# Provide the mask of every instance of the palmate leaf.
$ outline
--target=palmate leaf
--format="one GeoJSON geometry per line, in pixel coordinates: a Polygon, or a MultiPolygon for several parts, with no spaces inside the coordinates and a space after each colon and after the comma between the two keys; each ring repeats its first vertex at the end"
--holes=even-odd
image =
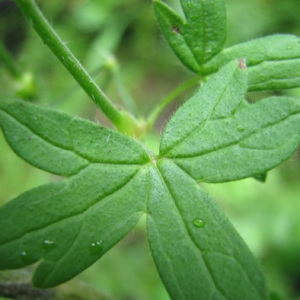
{"type": "Polygon", "coordinates": [[[19,268],[41,260],[33,279],[34,285],[44,288],[57,285],[71,278],[93,263],[132,229],[142,214],[147,213],[147,231],[151,251],[161,277],[172,299],[266,299],[265,285],[261,270],[248,248],[219,208],[199,186],[197,181],[218,182],[238,179],[264,173],[289,157],[295,150],[300,140],[300,100],[286,97],[269,98],[253,105],[245,104],[244,95],[247,89],[247,70],[241,62],[234,61],[219,71],[188,101],[174,114],[163,132],[159,155],[155,157],[132,139],[94,123],[19,101],[0,102],[0,124],[9,143],[16,153],[33,165],[53,173],[66,176],[67,179],[39,187],[23,194],[5,205],[0,211],[0,269],[19,268]]]}
{"type": "Polygon", "coordinates": [[[145,150],[138,144],[125,136],[101,126],[90,122],[23,102],[0,102],[0,123],[8,141],[17,154],[35,166],[56,174],[71,176],[68,180],[61,181],[40,187],[23,194],[0,209],[0,269],[23,267],[42,259],[33,279],[35,285],[39,287],[50,287],[61,283],[73,277],[94,262],[131,230],[145,210],[144,178],[143,171],[140,167],[151,160],[145,150]]]}
{"type": "Polygon", "coordinates": [[[161,29],[166,39],[175,53],[179,58],[188,68],[197,73],[201,65],[210,60],[215,55],[221,51],[225,43],[226,31],[226,16],[225,1],[221,0],[216,1],[204,0],[180,0],[186,20],[182,18],[167,5],[160,1],[156,0],[153,3],[156,16],[161,29]]]}
{"type": "Polygon", "coordinates": [[[266,299],[264,283],[259,266],[254,262],[251,254],[218,208],[200,188],[196,183],[200,181],[215,182],[234,180],[251,176],[257,176],[274,167],[289,157],[296,149],[300,142],[300,100],[286,97],[276,97],[267,99],[250,106],[245,104],[243,95],[247,89],[247,71],[241,62],[232,62],[215,74],[200,90],[193,98],[188,101],[176,112],[167,125],[163,133],[160,148],[160,155],[157,164],[159,172],[152,171],[153,185],[160,186],[161,191],[155,191],[149,199],[148,233],[154,259],[163,281],[174,299],[266,299]],[[159,196],[166,201],[157,201],[159,196]]]}

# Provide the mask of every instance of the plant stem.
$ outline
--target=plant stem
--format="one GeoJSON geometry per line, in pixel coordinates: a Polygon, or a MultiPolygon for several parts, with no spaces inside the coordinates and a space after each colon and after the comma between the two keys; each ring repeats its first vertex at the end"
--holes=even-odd
{"type": "Polygon", "coordinates": [[[106,96],[96,83],[93,80],[84,68],[50,25],[37,6],[34,0],[14,0],[17,4],[28,21],[46,44],[61,62],[94,102],[103,112],[118,129],[120,123],[123,123],[123,113],[117,109],[106,96]]]}
{"type": "Polygon", "coordinates": [[[23,75],[21,70],[20,70],[15,62],[14,58],[12,56],[6,48],[2,41],[0,39],[0,57],[3,61],[5,65],[13,77],[17,79],[20,79],[22,76],[23,75]]]}
{"type": "Polygon", "coordinates": [[[134,101],[126,88],[124,84],[118,69],[118,66],[115,66],[111,71],[118,91],[122,101],[125,106],[134,116],[138,116],[138,111],[134,101]]]}
{"type": "Polygon", "coordinates": [[[194,85],[196,85],[200,80],[200,76],[196,76],[180,85],[180,86],[167,95],[152,112],[148,118],[147,122],[147,126],[149,131],[151,130],[156,120],[166,106],[170,103],[179,95],[186,90],[194,85]]]}

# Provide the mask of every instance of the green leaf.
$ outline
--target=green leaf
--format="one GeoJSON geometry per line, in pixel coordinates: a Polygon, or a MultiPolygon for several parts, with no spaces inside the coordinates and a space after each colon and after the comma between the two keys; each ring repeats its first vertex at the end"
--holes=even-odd
{"type": "Polygon", "coordinates": [[[100,125],[48,109],[31,104],[19,101],[0,101],[0,124],[8,142],[17,154],[32,165],[55,174],[69,176],[77,173],[84,168],[90,163],[138,164],[142,163],[148,159],[145,150],[139,145],[123,135],[100,125]],[[119,149],[123,149],[122,153],[119,149]]]}
{"type": "Polygon", "coordinates": [[[209,0],[181,0],[181,4],[186,18],[186,22],[182,33],[188,45],[192,50],[196,58],[200,65],[211,59],[214,56],[221,51],[224,45],[226,37],[226,3],[222,0],[217,0],[213,1],[209,0]]]}
{"type": "Polygon", "coordinates": [[[299,37],[292,35],[287,35],[279,34],[253,40],[227,48],[222,51],[200,69],[202,74],[209,74],[217,71],[222,66],[234,59],[245,58],[247,64],[249,68],[249,90],[278,89],[292,88],[300,86],[300,41],[299,37]]]}
{"type": "Polygon", "coordinates": [[[172,299],[266,299],[265,284],[260,268],[247,247],[218,207],[198,185],[198,181],[218,182],[238,179],[251,176],[257,177],[289,157],[300,143],[300,100],[288,97],[272,97],[250,105],[246,103],[244,96],[247,89],[247,71],[243,61],[233,61],[210,78],[199,91],[176,112],[167,125],[163,133],[158,157],[153,157],[137,142],[132,139],[94,123],[20,101],[0,102],[0,123],[7,139],[16,153],[32,164],[43,169],[69,178],[36,188],[21,195],[0,209],[0,269],[19,268],[40,261],[33,279],[34,285],[44,288],[57,285],[71,278],[89,266],[98,259],[132,229],[142,215],[146,212],[148,236],[152,254],[161,277],[172,299]]]}
{"type": "Polygon", "coordinates": [[[267,172],[264,172],[264,173],[253,175],[252,177],[257,180],[261,182],[265,182],[267,178],[267,172]]]}
{"type": "Polygon", "coordinates": [[[36,286],[43,288],[52,287],[70,279],[92,264],[131,230],[145,211],[144,179],[143,172],[138,172],[138,166],[118,165],[113,166],[102,164],[92,164],[71,179],[42,186],[23,194],[3,207],[0,211],[0,217],[1,229],[5,228],[1,235],[0,242],[1,269],[24,267],[42,259],[41,263],[36,270],[33,281],[36,286]]]}
{"type": "MultiPolygon", "coordinates": [[[[160,155],[162,156],[173,157],[167,153],[180,144],[209,119],[218,119],[222,120],[235,111],[239,107],[240,103],[244,104],[244,95],[247,89],[247,69],[241,69],[238,62],[234,61],[228,65],[219,72],[212,76],[210,80],[206,82],[200,90],[178,110],[176,112],[165,128],[162,137],[160,147],[160,155]]],[[[207,139],[206,143],[212,141],[212,137],[204,137],[207,139]]],[[[186,148],[187,153],[194,148],[186,148]]]]}
{"type": "Polygon", "coordinates": [[[300,101],[294,98],[286,97],[272,97],[258,102],[253,105],[247,105],[238,109],[240,96],[246,89],[246,84],[240,84],[246,80],[247,71],[238,67],[238,62],[231,62],[211,78],[195,96],[184,104],[174,115],[167,125],[163,134],[160,149],[160,156],[172,159],[192,177],[197,181],[214,182],[221,182],[239,179],[257,175],[275,167],[291,156],[298,146],[300,141],[300,101]]]}
{"type": "Polygon", "coordinates": [[[260,268],[245,244],[219,208],[191,177],[173,162],[167,159],[162,159],[157,162],[158,169],[153,167],[149,171],[149,177],[152,187],[149,193],[147,223],[148,235],[152,254],[162,279],[168,290],[172,299],[228,299],[232,300],[245,299],[266,299],[266,293],[262,273],[260,268]]]}
{"type": "Polygon", "coordinates": [[[166,39],[175,53],[179,58],[188,68],[197,73],[199,71],[199,67],[221,51],[224,45],[226,34],[226,15],[225,2],[221,0],[216,1],[198,0],[192,1],[180,0],[186,19],[184,20],[163,2],[159,1],[154,1],[154,10],[161,29],[166,39]]]}
{"type": "Polygon", "coordinates": [[[12,102],[1,102],[0,123],[8,140],[17,153],[29,162],[46,170],[60,174],[72,175],[68,180],[60,181],[39,187],[21,195],[0,209],[0,225],[1,229],[0,242],[0,269],[19,268],[43,260],[37,269],[33,281],[36,286],[44,288],[57,285],[73,277],[93,263],[130,231],[145,211],[146,200],[144,190],[145,178],[142,166],[148,163],[150,159],[147,153],[139,144],[123,135],[93,123],[24,102],[16,101],[12,102]],[[80,168],[76,167],[81,161],[85,162],[80,168]]]}
{"type": "Polygon", "coordinates": [[[193,53],[185,41],[184,37],[181,33],[184,23],[183,19],[179,16],[169,7],[161,1],[155,1],[153,2],[155,14],[158,21],[160,27],[167,41],[172,49],[185,66],[194,72],[198,73],[199,69],[199,65],[193,53]]]}

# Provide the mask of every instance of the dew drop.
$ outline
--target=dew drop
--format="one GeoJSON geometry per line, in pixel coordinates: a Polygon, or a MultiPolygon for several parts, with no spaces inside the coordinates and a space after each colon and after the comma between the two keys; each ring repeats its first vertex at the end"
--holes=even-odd
{"type": "Polygon", "coordinates": [[[44,240],[43,243],[43,248],[48,251],[56,247],[56,243],[54,241],[48,240],[44,240]]]}
{"type": "Polygon", "coordinates": [[[103,249],[102,244],[102,240],[101,240],[99,241],[98,241],[91,243],[90,248],[90,252],[92,255],[99,254],[101,253],[103,249]]]}
{"type": "Polygon", "coordinates": [[[30,258],[27,253],[26,251],[22,251],[20,255],[21,257],[22,262],[26,265],[30,264],[31,262],[30,258]]]}
{"type": "Polygon", "coordinates": [[[194,226],[199,227],[197,228],[201,228],[205,227],[206,223],[201,219],[194,219],[193,222],[194,226]]]}
{"type": "Polygon", "coordinates": [[[239,126],[237,127],[238,131],[243,132],[245,131],[245,128],[241,126],[239,126]]]}

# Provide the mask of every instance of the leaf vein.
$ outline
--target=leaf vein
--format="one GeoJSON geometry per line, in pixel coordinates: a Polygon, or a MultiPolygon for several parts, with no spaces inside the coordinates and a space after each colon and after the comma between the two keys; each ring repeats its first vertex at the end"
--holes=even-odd
{"type": "Polygon", "coordinates": [[[206,260],[206,259],[202,252],[204,250],[202,250],[199,245],[199,248],[186,223],[186,222],[182,216],[182,213],[180,208],[168,185],[168,184],[163,175],[161,172],[159,172],[166,188],[168,191],[174,203],[177,210],[180,215],[186,231],[190,239],[200,254],[208,273],[216,289],[217,290],[226,298],[225,294],[222,290],[218,285],[215,278],[214,278],[206,260]]]}
{"type": "MultiPolygon", "coordinates": [[[[107,161],[93,160],[87,156],[83,155],[83,154],[78,152],[74,147],[64,147],[61,145],[50,140],[45,137],[42,136],[33,130],[33,128],[30,128],[23,123],[8,112],[1,110],[17,122],[27,130],[31,132],[39,138],[53,147],[74,153],[74,154],[83,159],[88,161],[90,163],[105,163],[115,165],[141,165],[134,162],[130,163],[116,162],[107,161]]],[[[78,170],[77,173],[71,175],[75,175],[84,168],[87,166],[84,166],[78,170]]],[[[125,144],[121,144],[122,147],[124,147],[128,148],[129,147],[125,144]]],[[[102,148],[106,145],[104,145],[100,148],[102,148]]]]}
{"type": "MultiPolygon", "coordinates": [[[[231,255],[228,254],[220,251],[215,251],[213,250],[208,249],[204,250],[200,250],[204,253],[208,253],[211,252],[218,253],[225,256],[232,258],[238,263],[249,282],[255,287],[256,284],[253,282],[247,273],[244,269],[241,262],[240,261],[236,256],[234,253],[231,255]]],[[[177,164],[176,164],[182,171],[190,177],[192,178],[192,177],[187,171],[177,164]]],[[[198,185],[197,181],[194,182],[198,185]]]]}
{"type": "Polygon", "coordinates": [[[136,173],[132,175],[132,177],[127,181],[121,185],[112,190],[107,194],[102,196],[95,199],[93,204],[79,212],[77,212],[71,215],[66,216],[47,224],[44,224],[43,226],[36,228],[32,228],[34,229],[25,232],[16,237],[15,237],[0,244],[0,246],[10,243],[22,238],[27,235],[37,231],[42,230],[48,227],[78,216],[79,216],[86,213],[87,211],[91,209],[101,201],[111,196],[119,191],[132,181],[137,175],[139,171],[136,171],[136,173]]]}
{"type": "MultiPolygon", "coordinates": [[[[297,112],[290,114],[287,116],[275,122],[271,123],[269,123],[265,126],[261,127],[257,130],[253,131],[239,140],[238,141],[234,141],[225,145],[208,150],[201,151],[192,155],[190,154],[186,155],[182,154],[177,154],[175,158],[175,159],[179,159],[192,158],[209,154],[213,152],[216,152],[223,149],[235,146],[239,146],[243,148],[247,148],[240,145],[239,144],[243,142],[250,137],[255,134],[262,130],[280,123],[294,116],[299,115],[300,111],[298,112],[297,110],[297,112]]],[[[263,150],[267,150],[265,149],[260,149],[263,150]]]]}
{"type": "MultiPolygon", "coordinates": [[[[174,265],[173,260],[168,252],[168,251],[163,250],[165,251],[163,251],[168,258],[168,265],[171,266],[171,274],[168,273],[168,277],[169,276],[173,275],[172,276],[175,281],[175,282],[177,289],[180,293],[181,299],[186,299],[186,298],[183,292],[182,293],[181,285],[178,281],[178,280],[175,274],[177,273],[174,270],[174,265]]],[[[157,231],[157,226],[153,218],[149,212],[147,215],[147,217],[152,219],[153,221],[153,225],[151,226],[155,226],[156,230],[159,236],[159,240],[161,240],[161,235],[159,231],[158,229],[157,231]]],[[[161,247],[164,249],[163,244],[165,243],[160,242],[161,247]]]]}

